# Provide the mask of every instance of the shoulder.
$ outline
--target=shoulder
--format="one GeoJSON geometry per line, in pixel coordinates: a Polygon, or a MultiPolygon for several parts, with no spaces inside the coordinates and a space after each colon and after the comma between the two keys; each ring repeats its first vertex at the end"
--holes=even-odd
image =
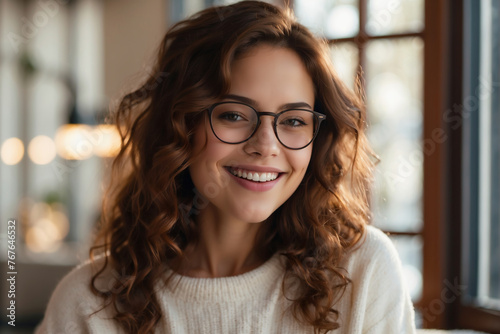
{"type": "MultiPolygon", "coordinates": [[[[92,291],[90,287],[93,276],[102,268],[105,263],[105,257],[99,257],[93,261],[87,260],[74,268],[59,282],[53,293],[51,300],[63,300],[67,302],[79,302],[83,299],[88,300],[94,299],[92,291]]],[[[116,275],[116,271],[111,269],[107,266],[103,273],[100,275],[96,281],[96,285],[100,290],[111,289],[113,280],[116,275]]]]}
{"type": "Polygon", "coordinates": [[[405,291],[402,268],[398,253],[389,237],[384,233],[378,229],[372,226],[367,226],[364,235],[355,248],[348,252],[344,260],[344,266],[353,285],[357,287],[357,291],[365,295],[373,301],[378,300],[390,290],[396,293],[401,293],[405,291]]]}
{"type": "Polygon", "coordinates": [[[377,228],[372,226],[366,226],[364,235],[353,249],[349,250],[344,258],[342,267],[346,269],[354,284],[363,285],[382,290],[389,287],[394,290],[403,290],[403,278],[401,262],[397,251],[391,239],[383,232],[377,228]]]}
{"type": "Polygon", "coordinates": [[[400,262],[398,254],[393,243],[385,233],[375,227],[369,225],[366,226],[364,234],[358,243],[347,255],[347,260],[350,262],[355,262],[364,266],[369,265],[378,265],[382,266],[385,264],[391,266],[395,266],[400,267],[400,262]]]}
{"type": "MultiPolygon", "coordinates": [[[[104,305],[104,300],[100,297],[95,295],[91,289],[91,281],[93,276],[103,267],[105,258],[101,256],[93,262],[89,260],[82,263],[69,272],[58,284],[51,297],[46,309],[43,321],[37,329],[36,333],[65,332],[69,332],[75,328],[82,329],[90,327],[88,321],[94,312],[100,311],[95,316],[99,319],[103,319],[109,316],[110,308],[106,308],[100,312],[104,305]]],[[[111,289],[116,278],[116,271],[107,268],[96,280],[96,286],[99,290],[104,291],[111,289]]]]}
{"type": "Polygon", "coordinates": [[[367,226],[360,242],[347,255],[345,259],[345,268],[352,283],[352,315],[358,322],[363,323],[363,332],[370,333],[414,333],[414,313],[412,304],[405,285],[401,263],[396,249],[389,237],[378,229],[372,226],[367,226]]]}

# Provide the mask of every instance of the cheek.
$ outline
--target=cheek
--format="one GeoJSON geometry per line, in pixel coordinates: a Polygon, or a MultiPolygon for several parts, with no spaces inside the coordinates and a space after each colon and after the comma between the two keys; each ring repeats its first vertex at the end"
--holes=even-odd
{"type": "Polygon", "coordinates": [[[312,153],[312,148],[310,147],[306,147],[308,148],[302,150],[296,151],[291,154],[288,159],[290,164],[292,168],[295,172],[300,174],[304,174],[307,169],[308,165],[309,165],[312,153]]]}
{"type": "Polygon", "coordinates": [[[195,157],[189,168],[192,180],[199,191],[204,193],[203,189],[207,187],[208,184],[219,187],[226,182],[229,175],[225,175],[222,167],[234,148],[230,145],[222,143],[210,133],[206,133],[203,129],[201,132],[196,134],[193,142],[194,146],[195,157]]]}
{"type": "Polygon", "coordinates": [[[213,134],[210,127],[211,126],[207,124],[208,120],[200,125],[197,129],[193,139],[193,150],[195,158],[195,163],[203,161],[207,162],[212,161],[216,161],[228,154],[231,148],[231,145],[225,144],[219,141],[213,134]]]}

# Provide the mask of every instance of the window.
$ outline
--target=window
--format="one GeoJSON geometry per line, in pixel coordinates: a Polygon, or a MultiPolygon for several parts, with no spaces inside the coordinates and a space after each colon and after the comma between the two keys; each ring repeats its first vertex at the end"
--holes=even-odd
{"type": "Polygon", "coordinates": [[[371,203],[374,225],[389,233],[401,257],[405,277],[412,299],[418,306],[422,295],[423,273],[423,161],[426,147],[422,143],[423,130],[424,40],[423,36],[424,22],[424,2],[419,0],[405,1],[379,0],[338,0],[315,2],[303,0],[295,0],[293,9],[299,20],[318,35],[326,37],[331,45],[332,59],[340,77],[355,90],[356,76],[361,75],[366,95],[369,124],[368,135],[375,152],[380,156],[381,162],[377,167],[371,203]]]}
{"type": "Polygon", "coordinates": [[[457,325],[496,333],[500,332],[500,68],[498,60],[500,56],[500,1],[490,0],[478,2],[467,0],[464,3],[464,27],[463,32],[464,44],[462,102],[460,110],[463,122],[462,137],[462,171],[461,175],[462,187],[462,260],[460,264],[463,287],[463,295],[458,308],[457,325]]]}
{"type": "MultiPolygon", "coordinates": [[[[2,222],[17,217],[20,226],[17,233],[18,247],[26,246],[26,257],[35,261],[51,261],[69,258],[76,262],[76,252],[81,246],[84,254],[87,240],[94,223],[100,202],[99,189],[101,162],[96,156],[84,161],[69,161],[56,154],[58,129],[69,120],[70,110],[77,110],[82,118],[92,119],[103,106],[100,36],[101,32],[101,3],[96,0],[84,0],[67,2],[18,1],[0,0],[0,140],[1,149],[0,164],[0,210],[2,222]],[[88,197],[91,192],[97,196],[88,197]]],[[[80,141],[89,143],[89,138],[80,141]]]]}
{"type": "MultiPolygon", "coordinates": [[[[470,272],[465,274],[478,276],[474,279],[476,287],[471,297],[475,297],[480,305],[500,309],[500,278],[499,274],[500,266],[499,230],[500,224],[500,182],[500,136],[500,66],[498,62],[500,55],[500,43],[498,39],[500,32],[499,16],[500,6],[500,1],[482,1],[479,13],[480,28],[479,66],[478,85],[475,91],[467,92],[477,97],[477,124],[467,124],[467,126],[475,128],[474,138],[468,139],[476,141],[479,147],[477,159],[477,169],[471,171],[470,179],[476,179],[477,185],[477,197],[468,199],[477,201],[478,211],[476,217],[470,217],[477,221],[477,261],[477,269],[475,273],[470,272]]],[[[471,160],[463,162],[471,163],[471,160]]]]}

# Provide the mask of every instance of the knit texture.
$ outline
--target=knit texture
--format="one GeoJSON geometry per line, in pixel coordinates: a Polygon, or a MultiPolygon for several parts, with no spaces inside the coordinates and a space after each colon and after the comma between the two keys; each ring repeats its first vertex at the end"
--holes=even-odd
{"type": "MultiPolygon", "coordinates": [[[[157,333],[314,333],[312,327],[302,325],[294,319],[288,307],[290,303],[283,295],[281,289],[284,273],[283,258],[277,254],[259,267],[242,275],[219,278],[196,278],[181,276],[167,269],[165,277],[172,275],[168,285],[158,282],[156,288],[163,312],[163,316],[156,329],[157,333]]],[[[361,245],[347,255],[340,267],[347,269],[351,282],[340,300],[333,307],[340,312],[339,319],[341,326],[335,333],[355,334],[360,333],[415,333],[413,307],[403,282],[401,267],[397,252],[389,238],[378,229],[368,226],[364,241],[361,245]]],[[[110,306],[90,317],[88,315],[100,308],[102,301],[90,292],[89,283],[94,268],[88,261],[73,270],[59,283],[50,300],[44,318],[34,333],[125,333],[112,319],[114,309],[110,306]]],[[[107,270],[98,283],[98,287],[110,289],[120,274],[114,270],[107,270]]]]}

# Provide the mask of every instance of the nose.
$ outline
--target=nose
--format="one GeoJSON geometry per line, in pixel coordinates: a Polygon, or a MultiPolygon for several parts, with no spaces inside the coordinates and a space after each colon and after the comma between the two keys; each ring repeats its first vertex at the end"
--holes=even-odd
{"type": "Polygon", "coordinates": [[[252,155],[256,155],[266,157],[278,156],[280,151],[280,144],[275,134],[273,125],[274,117],[268,116],[261,117],[261,122],[255,133],[253,135],[245,144],[244,149],[247,154],[252,155]]]}

